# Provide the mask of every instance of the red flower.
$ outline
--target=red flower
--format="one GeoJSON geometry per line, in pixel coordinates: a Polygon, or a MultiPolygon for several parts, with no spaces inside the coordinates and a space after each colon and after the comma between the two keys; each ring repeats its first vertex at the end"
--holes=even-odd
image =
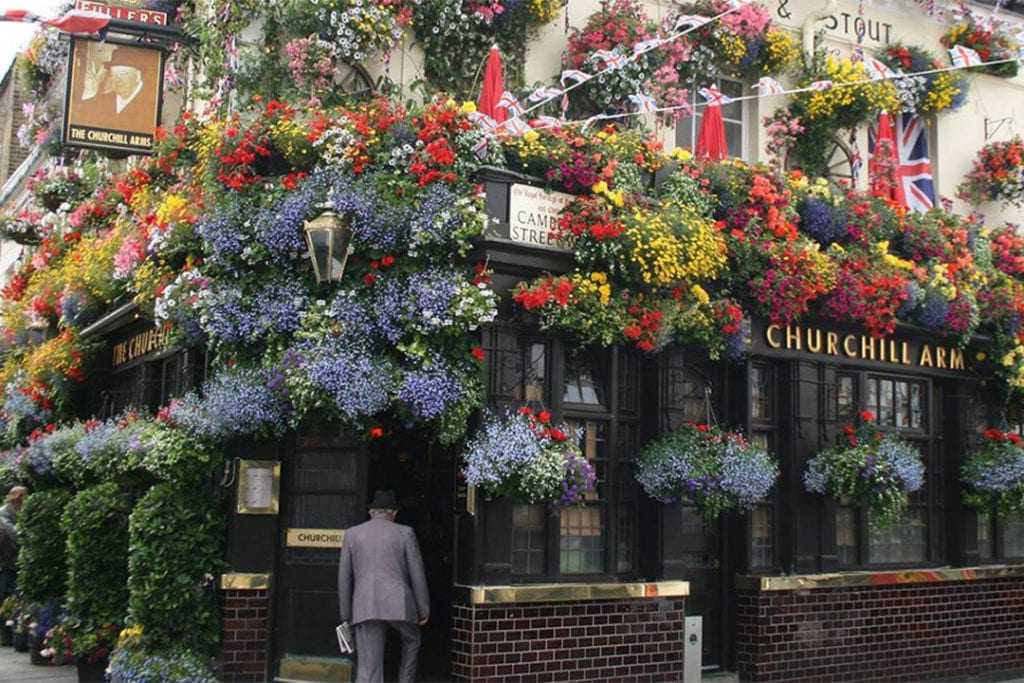
{"type": "Polygon", "coordinates": [[[378,439],[384,436],[384,429],[379,426],[373,426],[369,431],[369,435],[371,439],[378,439]]]}
{"type": "Polygon", "coordinates": [[[1006,433],[1006,437],[1009,441],[1015,445],[1021,445],[1021,438],[1019,434],[1013,433],[1006,433]]]}
{"type": "Polygon", "coordinates": [[[543,424],[547,424],[551,421],[551,416],[550,412],[546,410],[543,410],[538,413],[537,417],[538,421],[543,424]]]}
{"type": "Polygon", "coordinates": [[[523,415],[532,416],[533,412],[531,408],[527,406],[523,406],[518,409],[518,413],[523,415]]]}
{"type": "Polygon", "coordinates": [[[485,353],[481,346],[473,346],[471,349],[471,353],[476,360],[480,362],[483,362],[485,358],[485,353]]]}
{"type": "Polygon", "coordinates": [[[390,255],[386,255],[380,260],[380,264],[385,267],[391,267],[395,262],[395,257],[390,255]]]}
{"type": "Polygon", "coordinates": [[[562,442],[566,441],[567,437],[564,432],[556,428],[551,428],[553,429],[548,430],[548,434],[551,439],[556,442],[562,442]]]}
{"type": "Polygon", "coordinates": [[[695,429],[696,429],[701,432],[707,432],[709,431],[709,427],[707,424],[703,423],[699,423],[694,425],[695,429]]]}
{"type": "Polygon", "coordinates": [[[376,279],[376,275],[372,273],[366,273],[363,279],[365,286],[371,286],[375,283],[376,279]]]}
{"type": "Polygon", "coordinates": [[[992,441],[1001,442],[1007,440],[1007,435],[999,429],[994,428],[990,428],[983,433],[984,437],[992,441]]]}
{"type": "Polygon", "coordinates": [[[873,422],[876,417],[874,413],[870,411],[861,411],[859,414],[860,419],[864,422],[873,422]]]}

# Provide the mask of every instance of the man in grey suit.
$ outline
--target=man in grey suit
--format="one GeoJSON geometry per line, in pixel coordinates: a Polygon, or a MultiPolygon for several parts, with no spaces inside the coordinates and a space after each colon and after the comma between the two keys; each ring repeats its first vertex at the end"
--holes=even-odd
{"type": "Polygon", "coordinates": [[[419,627],[425,625],[429,618],[429,597],[422,559],[413,528],[394,523],[398,505],[392,491],[377,491],[369,507],[370,520],[346,530],[340,558],[338,582],[341,620],[354,626],[357,667],[356,683],[378,683],[383,681],[383,653],[388,627],[394,628],[401,636],[402,649],[399,683],[411,683],[415,681],[420,640],[419,627]]]}

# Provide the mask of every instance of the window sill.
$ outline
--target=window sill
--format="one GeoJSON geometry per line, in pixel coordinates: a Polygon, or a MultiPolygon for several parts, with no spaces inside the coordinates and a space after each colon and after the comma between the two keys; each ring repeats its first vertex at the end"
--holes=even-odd
{"type": "Polygon", "coordinates": [[[999,564],[964,568],[942,567],[938,568],[868,571],[856,571],[803,575],[773,576],[742,575],[736,578],[736,587],[740,589],[763,591],[782,591],[869,586],[886,586],[930,583],[961,582],[1014,577],[1024,577],[1024,565],[999,564]]]}
{"type": "Polygon", "coordinates": [[[509,603],[574,602],[594,600],[677,597],[689,596],[689,583],[684,581],[660,581],[656,582],[589,583],[557,583],[513,585],[477,586],[456,585],[457,593],[462,602],[475,605],[509,603]]]}

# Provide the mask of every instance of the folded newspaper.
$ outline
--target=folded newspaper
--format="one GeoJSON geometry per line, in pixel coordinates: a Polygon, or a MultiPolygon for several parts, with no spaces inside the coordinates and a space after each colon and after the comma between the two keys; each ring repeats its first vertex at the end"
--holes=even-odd
{"type": "Polygon", "coordinates": [[[355,650],[355,643],[350,624],[346,621],[336,627],[336,633],[341,654],[353,654],[355,650]]]}

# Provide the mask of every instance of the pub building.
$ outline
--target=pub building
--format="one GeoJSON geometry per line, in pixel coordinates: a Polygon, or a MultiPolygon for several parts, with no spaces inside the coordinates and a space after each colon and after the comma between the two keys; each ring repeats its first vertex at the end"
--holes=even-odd
{"type": "MultiPolygon", "coordinates": [[[[349,681],[355,670],[337,651],[337,559],[346,528],[364,521],[369,498],[378,487],[396,490],[400,522],[415,528],[426,564],[432,607],[421,650],[420,681],[698,680],[702,669],[732,672],[741,680],[912,680],[1024,667],[1024,523],[976,513],[962,504],[958,470],[962,455],[999,416],[966,351],[905,325],[885,340],[823,319],[785,327],[754,320],[748,356],[741,362],[711,361],[701,348],[670,347],[654,355],[623,348],[579,348],[571,338],[541,330],[531,316],[512,306],[509,291],[518,281],[570,268],[570,254],[525,229],[558,209],[565,198],[537,190],[538,181],[504,171],[484,170],[490,226],[476,253],[494,268],[494,287],[503,297],[498,320],[482,332],[488,408],[543,407],[583,432],[581,449],[596,467],[599,484],[583,506],[561,509],[486,499],[459,480],[459,453],[410,434],[368,443],[335,428],[306,428],[282,441],[237,443],[220,484],[231,492],[227,571],[218,579],[223,628],[221,669],[224,681],[349,681]],[[711,422],[741,430],[777,458],[782,473],[769,499],[750,512],[707,521],[687,502],[665,505],[645,496],[634,477],[634,462],[645,443],[687,422],[711,422]],[[865,511],[805,491],[802,479],[807,460],[838,437],[862,410],[872,411],[877,428],[915,443],[925,458],[927,478],[903,521],[881,532],[871,529],[865,511]]],[[[92,391],[97,412],[109,417],[132,405],[156,407],[200,384],[206,372],[206,353],[165,347],[166,336],[128,305],[109,314],[82,333],[105,342],[107,371],[92,391]]],[[[386,659],[397,667],[397,647],[386,659]]]]}

